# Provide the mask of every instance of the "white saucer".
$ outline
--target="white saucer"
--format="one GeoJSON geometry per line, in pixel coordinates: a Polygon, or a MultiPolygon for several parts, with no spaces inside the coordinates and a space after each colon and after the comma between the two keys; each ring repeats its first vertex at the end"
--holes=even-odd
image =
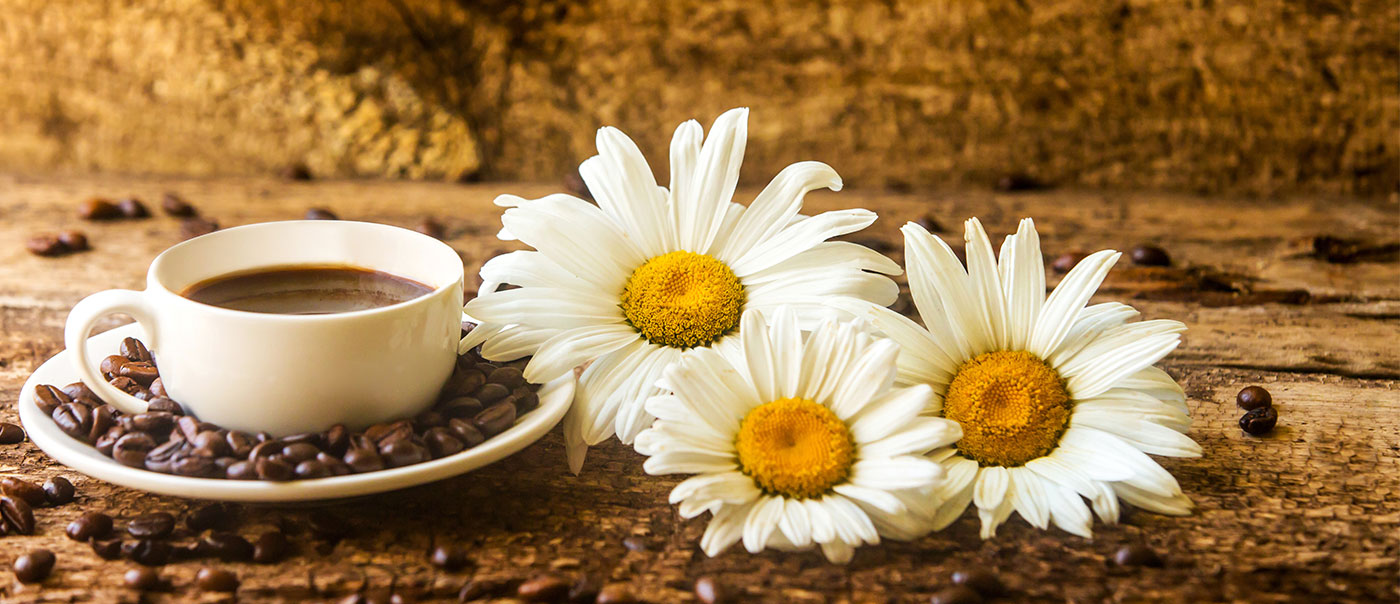
{"type": "MultiPolygon", "coordinates": [[[[295,502],[345,498],[401,489],[451,477],[488,465],[520,450],[541,438],[561,420],[573,399],[575,381],[572,373],[543,386],[539,392],[539,407],[527,413],[510,428],[477,446],[447,457],[409,466],[361,474],[284,482],[252,481],[182,477],[125,466],[103,455],[90,445],[68,437],[36,406],[33,393],[36,385],[49,384],[61,387],[79,380],[65,351],[44,362],[25,383],[19,399],[19,415],[29,438],[50,456],[84,474],[114,484],[161,494],[200,499],[251,502],[295,502]]],[[[93,336],[89,347],[94,363],[116,350],[121,340],[128,336],[140,338],[144,335],[139,325],[134,323],[93,336]]]]}

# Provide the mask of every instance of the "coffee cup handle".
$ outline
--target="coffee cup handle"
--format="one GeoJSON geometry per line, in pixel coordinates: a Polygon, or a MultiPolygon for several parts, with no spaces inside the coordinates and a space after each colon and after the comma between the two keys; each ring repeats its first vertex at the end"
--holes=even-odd
{"type": "Polygon", "coordinates": [[[138,414],[146,411],[147,403],[113,386],[104,379],[88,360],[88,342],[90,330],[97,321],[110,315],[119,313],[131,316],[145,328],[149,346],[154,349],[156,332],[152,308],[146,300],[144,292],[129,290],[107,290],[90,295],[74,306],[67,319],[65,329],[65,345],[80,378],[100,399],[125,413],[138,414]]]}

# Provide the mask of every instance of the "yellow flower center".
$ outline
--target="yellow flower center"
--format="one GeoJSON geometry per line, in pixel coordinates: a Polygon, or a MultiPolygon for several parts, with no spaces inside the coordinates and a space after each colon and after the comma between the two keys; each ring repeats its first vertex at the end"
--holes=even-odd
{"type": "Polygon", "coordinates": [[[1033,353],[1022,351],[999,351],[980,355],[964,363],[950,384],[944,403],[943,413],[946,418],[958,422],[964,433],[956,445],[962,455],[977,461],[983,466],[1015,467],[1045,455],[1054,449],[1067,426],[1070,416],[1070,397],[1059,374],[1033,353]]]}
{"type": "Polygon", "coordinates": [[[707,345],[737,327],[745,300],[745,291],[738,278],[728,266],[711,256],[684,251],[675,251],[652,258],[634,271],[627,281],[620,297],[620,305],[629,323],[649,341],[656,344],[682,349],[707,345]]]}
{"type": "Polygon", "coordinates": [[[799,499],[819,496],[846,479],[854,461],[855,445],[848,427],[827,407],[808,399],[784,398],[760,405],[749,412],[741,422],[736,444],[741,471],[766,492],[799,499]]]}

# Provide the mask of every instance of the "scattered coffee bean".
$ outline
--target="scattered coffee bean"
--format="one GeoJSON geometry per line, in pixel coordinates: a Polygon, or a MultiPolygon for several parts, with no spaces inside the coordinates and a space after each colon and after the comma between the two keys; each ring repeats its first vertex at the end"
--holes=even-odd
{"type": "Polygon", "coordinates": [[[3,523],[9,532],[25,535],[33,534],[35,527],[35,518],[31,507],[24,499],[4,494],[0,499],[0,523],[3,523]]]}
{"type": "Polygon", "coordinates": [[[1252,410],[1261,407],[1267,407],[1272,406],[1272,398],[1270,392],[1263,388],[1258,386],[1249,386],[1238,392],[1236,400],[1239,407],[1246,410],[1252,410]]]}
{"type": "Polygon", "coordinates": [[[253,559],[254,546],[244,538],[233,532],[214,531],[202,538],[199,543],[198,550],[201,554],[217,558],[226,562],[244,562],[253,559]]]}
{"type": "Polygon", "coordinates": [[[68,524],[66,528],[65,533],[69,538],[80,542],[103,538],[110,534],[113,528],[113,521],[111,517],[101,512],[90,511],[83,514],[68,524]]]}
{"type": "Polygon", "coordinates": [[[197,532],[212,529],[227,529],[237,514],[237,508],[227,503],[217,502],[204,505],[190,512],[185,521],[186,526],[191,530],[197,532]]]}
{"type": "Polygon", "coordinates": [[[167,192],[162,196],[161,206],[165,213],[171,216],[178,217],[189,217],[193,216],[197,213],[194,207],[188,203],[177,194],[173,192],[167,192]]]}
{"type": "Polygon", "coordinates": [[[562,578],[550,575],[542,575],[521,583],[517,588],[517,596],[527,601],[536,602],[555,602],[567,596],[570,584],[562,578]]]}
{"type": "Polygon", "coordinates": [[[1163,567],[1163,559],[1152,549],[1144,545],[1137,544],[1122,547],[1117,550],[1114,556],[1115,563],[1119,566],[1134,566],[1163,567]]]}
{"type": "Polygon", "coordinates": [[[141,539],[163,539],[170,536],[175,527],[175,517],[167,512],[153,512],[138,516],[129,521],[127,531],[131,536],[141,539]]]}
{"type": "Polygon", "coordinates": [[[597,594],[595,600],[597,604],[633,604],[638,601],[628,587],[628,586],[620,584],[612,584],[603,587],[597,594]]]}
{"type": "Polygon", "coordinates": [[[32,254],[43,257],[54,257],[64,255],[69,251],[66,245],[61,242],[57,235],[45,233],[32,236],[26,240],[26,249],[32,254]]]}
{"type": "Polygon", "coordinates": [[[269,564],[281,561],[286,555],[291,546],[282,532],[270,531],[262,534],[255,543],[252,555],[252,561],[262,564],[269,564]]]}
{"type": "Polygon", "coordinates": [[[1011,173],[999,177],[995,184],[996,189],[1003,192],[1017,192],[1032,191],[1047,188],[1046,183],[1030,175],[1023,173],[1011,173]]]}
{"type": "Polygon", "coordinates": [[[304,181],[312,179],[312,175],[308,166],[303,163],[298,162],[287,166],[282,169],[280,174],[283,178],[291,180],[304,181]]]}
{"type": "Polygon", "coordinates": [[[85,201],[79,206],[78,213],[81,218],[88,220],[106,220],[118,218],[122,216],[122,212],[118,205],[105,198],[95,197],[85,201]]]}
{"type": "Polygon", "coordinates": [[[42,488],[30,482],[14,477],[7,477],[0,480],[0,492],[23,500],[32,507],[41,507],[47,503],[47,498],[42,488]]]}
{"type": "Polygon", "coordinates": [[[515,422],[516,410],[513,404],[507,403],[501,403],[489,407],[477,415],[473,420],[475,427],[487,436],[493,436],[506,430],[515,422]]]}
{"type": "Polygon", "coordinates": [[[459,546],[452,544],[447,545],[440,545],[433,549],[429,557],[429,561],[435,566],[450,571],[456,571],[465,567],[469,561],[466,550],[459,546]]]}
{"type": "Polygon", "coordinates": [[[133,197],[121,199],[117,203],[118,209],[124,218],[135,219],[147,218],[151,215],[144,203],[138,199],[133,197]]]}
{"type": "Polygon", "coordinates": [[[715,578],[708,576],[702,576],[696,580],[693,590],[698,600],[704,604],[716,604],[726,602],[727,591],[715,578]]]}
{"type": "Polygon", "coordinates": [[[979,604],[984,601],[981,596],[971,588],[964,585],[955,585],[938,590],[929,600],[933,604],[979,604]]]}
{"type": "Polygon", "coordinates": [[[1271,432],[1277,424],[1278,416],[1276,409],[1271,406],[1254,408],[1245,413],[1239,421],[1240,429],[1251,435],[1260,436],[1271,432]]]}
{"type": "Polygon", "coordinates": [[[102,540],[94,539],[91,543],[92,550],[97,556],[105,560],[117,560],[122,554],[122,550],[123,542],[119,539],[102,540]]]}
{"type": "Polygon", "coordinates": [[[90,246],[89,242],[85,234],[78,230],[68,229],[59,232],[57,236],[58,240],[65,247],[67,252],[79,252],[89,250],[90,246]]]}
{"type": "Polygon", "coordinates": [[[132,589],[143,591],[154,591],[162,589],[163,585],[159,575],[154,569],[147,567],[139,567],[127,570],[123,578],[125,586],[132,589]]]}
{"type": "Polygon", "coordinates": [[[305,214],[304,219],[309,220],[337,220],[339,219],[337,215],[329,209],[321,208],[309,208],[305,214]]]}
{"type": "Polygon", "coordinates": [[[1067,273],[1088,256],[1088,254],[1080,251],[1075,251],[1062,254],[1054,259],[1051,264],[1051,269],[1058,273],[1067,273]]]}
{"type": "Polygon", "coordinates": [[[240,584],[236,575],[229,571],[221,569],[215,569],[208,567],[203,567],[196,573],[196,584],[202,590],[220,592],[235,592],[240,584]]]}
{"type": "Polygon", "coordinates": [[[445,239],[445,228],[442,224],[430,217],[421,220],[414,226],[414,230],[418,232],[440,240],[445,239]]]}
{"type": "Polygon", "coordinates": [[[62,505],[70,502],[75,498],[76,490],[73,484],[67,479],[61,476],[57,476],[50,479],[44,483],[43,488],[45,495],[48,504],[53,506],[62,505]]]}
{"type": "Polygon", "coordinates": [[[986,569],[976,568],[975,569],[955,571],[952,575],[953,584],[964,585],[974,590],[984,597],[993,598],[1003,595],[1005,589],[1003,584],[996,574],[986,569]]]}
{"type": "Polygon", "coordinates": [[[12,445],[22,442],[25,438],[25,432],[20,426],[12,423],[4,422],[0,424],[0,445],[12,445]]]}
{"type": "Polygon", "coordinates": [[[14,561],[13,568],[16,579],[25,584],[41,582],[50,575],[56,562],[56,556],[48,549],[37,549],[20,556],[14,561]]]}
{"type": "Polygon", "coordinates": [[[1129,252],[1130,258],[1134,264],[1141,266],[1171,266],[1171,260],[1166,251],[1159,247],[1145,244],[1140,244],[1131,248],[1129,252]]]}
{"type": "Polygon", "coordinates": [[[217,221],[205,218],[195,217],[190,217],[181,221],[180,226],[180,232],[182,239],[190,239],[219,230],[220,226],[217,221]]]}
{"type": "Polygon", "coordinates": [[[128,551],[127,543],[123,543],[123,554],[136,563],[146,566],[160,566],[168,563],[172,557],[173,549],[171,545],[163,541],[148,539],[140,539],[134,542],[129,542],[131,546],[128,551]]]}

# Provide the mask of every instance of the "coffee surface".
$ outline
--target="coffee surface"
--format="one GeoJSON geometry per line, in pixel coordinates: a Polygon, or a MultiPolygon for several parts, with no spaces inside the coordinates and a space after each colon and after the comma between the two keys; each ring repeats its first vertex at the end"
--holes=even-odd
{"type": "Polygon", "coordinates": [[[223,275],[194,284],[180,294],[186,298],[209,305],[250,312],[299,315],[341,313],[382,307],[410,300],[430,293],[432,288],[412,280],[380,271],[345,265],[298,265],[266,268],[223,275]]]}

